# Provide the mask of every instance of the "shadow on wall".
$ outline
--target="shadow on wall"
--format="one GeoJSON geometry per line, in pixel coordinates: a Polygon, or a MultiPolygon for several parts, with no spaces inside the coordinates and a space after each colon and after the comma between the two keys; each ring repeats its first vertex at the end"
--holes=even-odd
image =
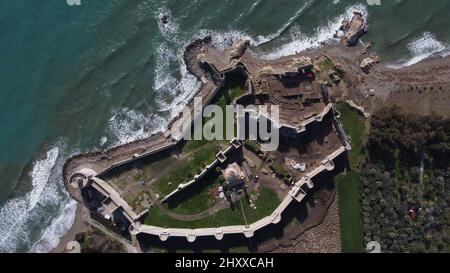
{"type": "Polygon", "coordinates": [[[107,181],[112,178],[119,176],[124,173],[128,172],[136,168],[141,169],[142,166],[150,164],[167,158],[175,154],[179,153],[182,143],[177,144],[179,145],[172,146],[166,149],[150,155],[133,161],[123,165],[118,166],[103,174],[98,176],[101,180],[107,181]]]}
{"type": "Polygon", "coordinates": [[[301,235],[303,229],[299,228],[297,232],[289,233],[286,240],[286,227],[290,225],[294,220],[301,224],[305,224],[313,214],[322,215],[316,211],[325,209],[325,200],[320,200],[320,194],[323,190],[329,193],[334,191],[335,187],[333,178],[345,169],[347,158],[346,154],[342,154],[334,160],[336,167],[332,172],[324,172],[316,176],[313,180],[315,187],[309,191],[306,199],[300,203],[293,201],[283,213],[280,223],[276,224],[272,224],[263,229],[256,231],[253,238],[246,238],[243,234],[233,235],[225,235],[221,241],[217,240],[213,237],[198,237],[194,243],[189,243],[185,237],[171,237],[166,241],[161,241],[158,236],[142,234],[138,234],[137,238],[143,251],[148,252],[157,251],[162,249],[170,252],[183,251],[198,252],[196,253],[208,252],[212,250],[219,251],[224,253],[233,252],[237,249],[241,252],[254,252],[261,251],[261,247],[269,242],[274,246],[264,247],[265,251],[290,241],[289,239],[294,239],[301,235]]]}

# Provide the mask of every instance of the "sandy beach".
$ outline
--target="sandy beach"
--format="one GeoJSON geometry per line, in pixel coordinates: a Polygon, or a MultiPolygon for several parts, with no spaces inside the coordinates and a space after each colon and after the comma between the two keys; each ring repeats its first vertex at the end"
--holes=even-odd
{"type": "Polygon", "coordinates": [[[75,240],[75,236],[79,233],[87,231],[88,227],[88,226],[85,220],[86,212],[87,214],[86,209],[83,205],[79,203],[77,206],[76,214],[72,225],[67,234],[62,237],[59,242],[58,246],[51,251],[51,253],[63,253],[65,252],[67,243],[75,240]]]}

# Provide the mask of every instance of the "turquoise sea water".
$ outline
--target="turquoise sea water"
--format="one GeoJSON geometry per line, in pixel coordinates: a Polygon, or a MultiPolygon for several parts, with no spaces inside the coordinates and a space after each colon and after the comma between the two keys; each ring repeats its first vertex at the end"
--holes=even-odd
{"type": "Polygon", "coordinates": [[[184,46],[195,38],[211,34],[216,45],[224,47],[238,37],[250,37],[254,53],[266,58],[274,58],[317,46],[331,39],[343,18],[350,17],[354,10],[362,11],[369,20],[370,31],[364,40],[372,40],[385,63],[395,67],[412,64],[434,53],[448,54],[450,42],[450,1],[430,0],[382,1],[382,6],[367,6],[366,1],[356,0],[325,1],[317,0],[235,0],[231,1],[201,0],[184,1],[130,0],[81,0],[81,6],[68,6],[65,0],[2,0],[0,4],[0,204],[0,252],[49,251],[69,227],[73,218],[75,206],[65,193],[61,181],[62,164],[69,156],[79,152],[109,147],[147,136],[164,128],[196,91],[200,84],[186,72],[181,59],[184,46]],[[169,15],[169,24],[163,25],[160,20],[162,14],[169,15]]]}

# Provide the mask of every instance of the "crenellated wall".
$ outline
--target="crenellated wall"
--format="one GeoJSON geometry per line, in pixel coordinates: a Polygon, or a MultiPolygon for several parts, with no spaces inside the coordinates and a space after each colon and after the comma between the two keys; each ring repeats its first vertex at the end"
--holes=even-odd
{"type": "MultiPolygon", "coordinates": [[[[114,205],[123,209],[124,215],[131,223],[129,230],[135,242],[137,234],[147,234],[157,236],[163,241],[171,237],[185,237],[188,242],[194,242],[198,237],[213,236],[218,240],[222,240],[225,234],[242,234],[248,238],[252,238],[255,232],[272,224],[278,224],[281,220],[282,214],[292,201],[302,202],[307,195],[305,186],[309,189],[315,188],[312,179],[319,174],[326,171],[331,171],[335,168],[334,160],[351,148],[339,119],[339,113],[332,103],[326,102],[322,112],[311,117],[295,127],[289,124],[277,124],[277,127],[284,127],[294,129],[299,133],[306,131],[307,125],[316,122],[321,122],[325,116],[332,111],[333,115],[333,123],[342,145],[339,149],[335,150],[322,161],[319,166],[304,176],[297,182],[272,214],[258,221],[247,226],[228,226],[216,228],[192,229],[185,229],[165,228],[141,224],[140,219],[143,215],[137,215],[117,191],[101,178],[128,164],[132,164],[149,156],[155,156],[168,150],[183,141],[182,136],[187,133],[187,129],[179,135],[171,135],[172,129],[163,134],[159,133],[155,141],[162,140],[160,144],[141,153],[136,153],[129,157],[115,161],[109,162],[102,153],[98,152],[89,155],[87,162],[83,162],[83,155],[75,156],[76,162],[66,162],[64,169],[64,182],[71,196],[75,196],[79,190],[87,186],[91,186],[110,199],[114,205]]],[[[199,91],[199,95],[206,99],[202,105],[202,109],[211,102],[225,83],[227,73],[238,71],[246,74],[247,79],[252,79],[244,63],[237,61],[223,71],[219,71],[213,63],[207,63],[210,67],[213,74],[212,78],[220,79],[218,83],[207,80],[201,72],[201,68],[192,61],[186,62],[189,71],[202,80],[202,85],[199,91]]],[[[219,163],[219,157],[209,165],[193,180],[186,184],[181,184],[179,188],[165,197],[163,201],[194,184],[204,175],[219,163]]],[[[209,43],[209,40],[199,40],[190,48],[192,52],[185,53],[185,58],[202,51],[201,47],[209,43]]],[[[201,117],[198,113],[189,120],[178,119],[172,122],[169,129],[173,126],[178,126],[177,122],[188,122],[191,126],[196,119],[201,117]]],[[[250,87],[248,92],[241,97],[234,100],[234,104],[252,92],[250,87]]],[[[232,144],[223,154],[227,154],[237,147],[232,144]]],[[[187,104],[188,111],[193,112],[192,100],[187,104]]]]}

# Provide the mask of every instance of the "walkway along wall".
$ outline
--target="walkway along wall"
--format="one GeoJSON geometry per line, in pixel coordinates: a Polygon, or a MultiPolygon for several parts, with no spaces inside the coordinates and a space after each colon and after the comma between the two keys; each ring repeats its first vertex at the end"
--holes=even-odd
{"type": "MultiPolygon", "coordinates": [[[[261,229],[271,224],[278,224],[281,220],[281,216],[283,212],[293,200],[299,202],[303,201],[307,194],[302,188],[305,184],[311,190],[314,186],[312,179],[323,171],[332,171],[335,167],[333,160],[347,151],[344,145],[331,154],[316,168],[299,180],[294,186],[274,212],[269,216],[247,226],[228,226],[216,228],[187,229],[164,228],[148,225],[144,225],[139,222],[140,216],[135,213],[116,191],[103,180],[95,176],[89,179],[89,183],[103,194],[109,198],[119,207],[123,209],[126,218],[130,220],[131,224],[130,229],[130,234],[134,237],[139,234],[145,234],[158,236],[162,241],[166,241],[170,237],[185,237],[190,242],[194,242],[197,237],[208,236],[213,236],[218,240],[223,239],[224,235],[231,234],[243,234],[246,238],[251,238],[257,230],[261,229]]],[[[82,173],[92,173],[92,170],[83,170],[82,173]]]]}
{"type": "MultiPolygon", "coordinates": [[[[338,113],[332,103],[328,103],[322,113],[304,121],[297,129],[287,124],[278,124],[279,127],[287,127],[295,129],[300,133],[306,130],[306,125],[315,121],[320,122],[329,111],[333,109],[334,117],[334,124],[339,135],[343,146],[338,149],[331,154],[315,169],[306,175],[296,183],[277,208],[271,215],[247,226],[230,226],[214,228],[194,229],[184,229],[164,228],[148,225],[143,225],[139,220],[141,216],[136,214],[122,197],[106,182],[99,177],[105,175],[110,172],[121,166],[132,163],[145,157],[162,152],[176,145],[182,140],[182,136],[187,133],[187,129],[183,131],[181,135],[170,135],[170,133],[163,134],[172,139],[172,143],[157,148],[142,154],[135,154],[130,158],[114,163],[109,167],[101,171],[97,174],[93,171],[88,169],[84,169],[74,172],[70,177],[69,182],[71,186],[91,184],[93,187],[102,192],[117,206],[123,209],[126,218],[130,220],[131,224],[129,231],[134,239],[139,234],[146,234],[158,236],[163,242],[170,237],[185,237],[188,242],[194,242],[198,237],[207,236],[214,236],[217,240],[221,240],[227,234],[243,234],[246,238],[251,238],[257,230],[261,229],[271,224],[278,224],[281,220],[281,215],[292,201],[302,202],[307,194],[302,188],[305,184],[311,190],[314,186],[311,179],[323,171],[331,171],[335,168],[333,160],[350,148],[348,140],[336,114],[338,113]],[[88,183],[75,181],[81,174],[88,183]]],[[[220,77],[220,82],[217,86],[211,84],[212,89],[207,93],[207,100],[203,103],[202,108],[209,104],[222,87],[225,81],[225,75],[217,71],[220,77]]],[[[244,64],[238,63],[240,65],[226,71],[230,72],[236,69],[242,69],[247,72],[244,64]]],[[[201,113],[194,113],[194,117],[190,121],[190,127],[196,119],[201,118],[201,113]]],[[[202,85],[202,88],[207,87],[208,81],[202,85]]],[[[212,164],[217,164],[215,160],[212,164]]],[[[194,180],[189,183],[195,183],[194,180]]]]}
{"type": "Polygon", "coordinates": [[[251,238],[257,230],[264,228],[271,224],[276,224],[280,222],[282,213],[289,205],[294,200],[301,203],[306,196],[306,192],[302,190],[302,186],[307,185],[309,189],[313,189],[314,185],[311,180],[313,178],[324,171],[332,171],[335,167],[333,160],[346,151],[345,147],[341,147],[330,155],[315,169],[306,175],[294,185],[292,189],[273,213],[269,216],[247,226],[228,226],[215,228],[189,229],[163,228],[149,225],[145,225],[135,222],[130,228],[130,233],[134,236],[141,234],[145,234],[157,236],[163,241],[165,241],[171,237],[184,237],[191,243],[195,241],[197,237],[208,236],[213,236],[218,240],[222,240],[224,235],[235,234],[243,234],[246,238],[251,238]]]}

